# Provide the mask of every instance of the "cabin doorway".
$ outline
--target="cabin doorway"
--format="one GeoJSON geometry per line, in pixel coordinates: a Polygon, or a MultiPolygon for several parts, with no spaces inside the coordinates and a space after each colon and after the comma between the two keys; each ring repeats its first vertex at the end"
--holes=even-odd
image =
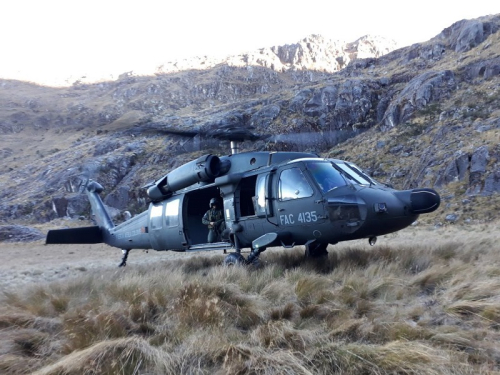
{"type": "Polygon", "coordinates": [[[222,210],[223,210],[223,201],[220,195],[220,190],[216,187],[209,187],[188,192],[185,194],[183,215],[184,217],[184,231],[189,245],[205,244],[208,240],[208,227],[202,223],[202,219],[205,213],[210,209],[209,204],[212,197],[217,199],[222,210]]]}

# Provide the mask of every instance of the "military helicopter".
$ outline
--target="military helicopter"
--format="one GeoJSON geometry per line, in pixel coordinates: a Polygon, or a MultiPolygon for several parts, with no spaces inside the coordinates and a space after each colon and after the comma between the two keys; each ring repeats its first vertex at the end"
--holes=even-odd
{"type": "Polygon", "coordinates": [[[371,245],[375,245],[377,237],[400,230],[412,224],[419,215],[435,211],[440,206],[440,197],[435,190],[426,188],[398,191],[375,180],[353,163],[338,159],[322,158],[315,154],[304,152],[270,152],[266,151],[238,152],[240,141],[255,140],[257,136],[247,130],[216,133],[218,139],[228,139],[231,143],[232,154],[226,156],[204,155],[175,169],[146,187],[150,201],[148,210],[115,227],[99,195],[104,189],[98,182],[90,180],[85,188],[97,226],[79,228],[50,230],[47,235],[46,244],[78,244],[103,243],[122,249],[123,255],[120,265],[125,267],[130,249],[151,249],[162,251],[192,252],[206,250],[230,250],[223,262],[228,265],[257,263],[260,254],[269,247],[280,246],[288,248],[303,244],[306,257],[317,258],[327,256],[327,246],[339,242],[366,238],[371,245]],[[209,207],[211,198],[217,198],[222,209],[225,228],[217,242],[207,243],[208,226],[202,224],[202,217],[209,207]],[[251,251],[246,259],[241,253],[247,247],[251,251]]]}

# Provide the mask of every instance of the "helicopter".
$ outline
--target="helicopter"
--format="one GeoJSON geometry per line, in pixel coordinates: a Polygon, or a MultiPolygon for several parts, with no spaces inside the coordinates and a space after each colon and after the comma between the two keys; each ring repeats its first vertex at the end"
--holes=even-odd
{"type": "Polygon", "coordinates": [[[344,241],[367,239],[372,247],[379,236],[401,230],[416,221],[419,215],[435,211],[440,206],[440,196],[435,190],[428,188],[398,190],[376,181],[355,164],[344,160],[320,157],[315,153],[287,151],[259,151],[239,152],[239,143],[245,140],[256,140],[256,136],[250,132],[239,130],[235,132],[218,132],[216,137],[230,141],[232,153],[225,156],[206,154],[175,169],[145,187],[150,201],[148,209],[124,222],[115,226],[100,197],[104,189],[97,181],[89,180],[85,188],[96,225],[87,227],[49,230],[45,244],[88,244],[103,243],[122,249],[122,258],[119,266],[126,266],[130,249],[153,249],[159,251],[193,252],[200,251],[223,250],[226,255],[224,265],[257,264],[261,253],[270,247],[280,246],[286,248],[305,246],[305,257],[316,258],[327,256],[327,245],[344,241]],[[222,209],[224,228],[216,242],[209,243],[207,239],[208,229],[201,221],[213,197],[222,209]],[[242,248],[251,250],[246,259],[242,253],[242,248]]]}

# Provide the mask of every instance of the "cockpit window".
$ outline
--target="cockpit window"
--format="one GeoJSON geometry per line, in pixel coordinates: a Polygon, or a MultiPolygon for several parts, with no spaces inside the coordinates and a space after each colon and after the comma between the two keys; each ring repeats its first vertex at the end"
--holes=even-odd
{"type": "Polygon", "coordinates": [[[281,172],[280,176],[279,185],[279,200],[288,200],[309,197],[313,195],[313,190],[309,183],[299,168],[292,168],[291,169],[287,169],[281,172]]]}
{"type": "Polygon", "coordinates": [[[339,171],[335,169],[331,163],[326,161],[324,162],[311,162],[307,163],[307,168],[317,183],[323,193],[325,193],[333,189],[338,187],[347,185],[345,180],[339,171]]]}
{"type": "Polygon", "coordinates": [[[372,182],[367,179],[367,176],[362,175],[360,171],[354,168],[347,164],[341,163],[334,163],[350,176],[355,183],[363,185],[370,185],[372,182]]]}
{"type": "Polygon", "coordinates": [[[346,163],[350,168],[354,170],[357,174],[361,176],[366,180],[367,180],[373,184],[378,184],[373,178],[369,176],[360,168],[356,165],[352,163],[346,163]]]}

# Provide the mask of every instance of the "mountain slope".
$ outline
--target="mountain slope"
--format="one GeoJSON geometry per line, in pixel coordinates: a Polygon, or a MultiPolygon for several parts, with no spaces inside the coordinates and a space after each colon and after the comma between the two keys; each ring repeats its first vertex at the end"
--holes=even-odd
{"type": "Polygon", "coordinates": [[[268,140],[244,144],[242,148],[274,150],[308,150],[355,161],[378,178],[397,187],[438,186],[445,198],[445,210],[436,213],[432,221],[492,219],[499,207],[500,177],[500,140],[499,81],[500,70],[499,15],[457,22],[430,41],[390,52],[386,44],[380,47],[368,37],[346,45],[337,45],[318,36],[311,36],[293,45],[268,48],[211,65],[208,59],[200,59],[186,71],[180,62],[175,66],[164,66],[153,76],[122,75],[118,81],[93,84],[77,82],[70,88],[50,88],[14,81],[0,81],[0,130],[3,134],[0,147],[4,162],[0,169],[1,220],[11,222],[43,222],[58,217],[88,215],[87,199],[78,193],[89,177],[102,182],[108,194],[104,201],[118,211],[128,209],[136,212],[145,209],[145,199],[140,186],[201,153],[228,153],[227,144],[209,139],[212,130],[234,126],[252,128],[259,133],[274,134],[268,140]],[[200,130],[209,135],[200,140],[160,133],[166,130],[200,130]],[[360,59],[369,51],[372,57],[360,59]]]}

